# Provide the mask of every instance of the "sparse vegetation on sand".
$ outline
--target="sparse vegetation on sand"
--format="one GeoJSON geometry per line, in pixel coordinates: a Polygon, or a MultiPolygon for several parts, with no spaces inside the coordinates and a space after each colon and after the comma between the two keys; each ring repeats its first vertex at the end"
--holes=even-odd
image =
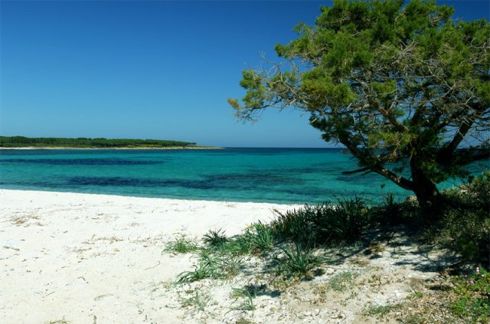
{"type": "MultiPolygon", "coordinates": [[[[438,285],[445,288],[429,288],[430,283],[414,284],[413,293],[403,302],[365,306],[364,317],[394,317],[408,321],[430,321],[436,318],[463,321],[484,322],[488,320],[490,309],[490,277],[485,268],[489,266],[488,251],[490,234],[488,206],[490,189],[490,173],[474,179],[458,190],[449,190],[442,194],[441,204],[430,211],[438,213],[431,223],[423,214],[428,211],[419,207],[416,201],[397,202],[389,195],[382,205],[371,206],[359,198],[305,207],[283,213],[277,212],[277,217],[268,224],[261,223],[251,224],[242,234],[229,237],[222,230],[210,231],[204,235],[201,244],[193,245],[181,237],[169,244],[168,251],[185,253],[190,251],[197,254],[198,259],[194,269],[180,274],[178,283],[192,283],[207,279],[218,279],[233,280],[237,276],[244,276],[267,283],[234,289],[232,294],[234,301],[230,307],[232,311],[253,311],[256,307],[254,300],[258,294],[267,294],[268,287],[274,287],[279,294],[302,282],[325,276],[331,266],[344,263],[348,254],[355,269],[361,269],[367,266],[371,260],[382,256],[389,247],[394,252],[402,243],[394,243],[394,237],[400,235],[414,242],[421,247],[442,248],[446,257],[452,257],[453,263],[446,263],[447,268],[437,270],[446,274],[438,285]],[[424,308],[428,301],[438,299],[438,307],[424,308]],[[174,248],[182,244],[193,248],[174,248]]],[[[347,269],[329,275],[326,283],[315,288],[320,297],[330,292],[353,297],[360,283],[380,287],[387,281],[375,273],[366,278],[361,271],[347,269]]]]}

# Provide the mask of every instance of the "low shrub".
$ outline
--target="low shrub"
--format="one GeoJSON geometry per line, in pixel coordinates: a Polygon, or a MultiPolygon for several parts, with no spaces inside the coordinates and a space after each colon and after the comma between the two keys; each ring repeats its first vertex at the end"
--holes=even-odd
{"type": "Polygon", "coordinates": [[[361,238],[363,231],[370,222],[370,210],[366,205],[363,200],[357,198],[350,200],[339,200],[336,204],[326,203],[314,206],[306,205],[304,208],[281,213],[277,211],[278,217],[271,224],[274,235],[278,241],[291,241],[306,247],[313,247],[343,242],[355,242],[361,238]]]}
{"type": "Polygon", "coordinates": [[[437,242],[459,254],[467,261],[483,264],[490,268],[490,171],[475,179],[458,190],[454,189],[444,192],[443,196],[446,203],[443,210],[443,214],[439,222],[433,226],[431,234],[437,242]]]}
{"type": "Polygon", "coordinates": [[[419,210],[417,202],[409,199],[402,202],[397,202],[393,194],[388,194],[384,199],[383,203],[370,208],[370,215],[369,220],[372,225],[376,224],[384,226],[411,225],[420,226],[423,221],[423,216],[419,210]]]}
{"type": "Polygon", "coordinates": [[[464,277],[458,277],[454,279],[455,283],[454,292],[457,296],[451,305],[451,309],[454,314],[465,319],[469,319],[473,322],[478,323],[488,323],[490,320],[490,273],[482,269],[480,271],[466,278],[464,277]]]}
{"type": "Polygon", "coordinates": [[[485,211],[469,211],[453,210],[446,213],[443,220],[442,229],[440,230],[438,239],[442,244],[461,255],[465,260],[490,266],[490,219],[489,212],[485,211]]]}

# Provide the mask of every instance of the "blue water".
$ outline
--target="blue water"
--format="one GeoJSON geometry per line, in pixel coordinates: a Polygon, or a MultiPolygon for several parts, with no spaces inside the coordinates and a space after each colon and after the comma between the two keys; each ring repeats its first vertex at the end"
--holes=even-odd
{"type": "MultiPolygon", "coordinates": [[[[237,148],[220,150],[69,150],[0,150],[0,188],[112,194],[136,196],[216,200],[291,203],[312,203],[358,195],[372,201],[378,201],[389,192],[400,198],[406,197],[410,193],[394,185],[377,174],[359,175],[343,175],[341,171],[349,171],[358,167],[351,155],[340,149],[252,149],[237,148]]],[[[473,166],[473,171],[477,172],[489,167],[487,163],[473,166]]],[[[450,181],[443,186],[453,185],[450,181]]]]}

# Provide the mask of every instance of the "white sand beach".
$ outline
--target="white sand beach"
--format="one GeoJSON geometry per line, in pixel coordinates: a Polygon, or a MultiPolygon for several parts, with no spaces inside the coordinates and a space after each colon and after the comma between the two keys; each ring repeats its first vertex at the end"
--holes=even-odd
{"type": "Polygon", "coordinates": [[[400,244],[386,249],[379,257],[368,259],[358,255],[346,257],[345,262],[327,267],[325,274],[312,281],[300,283],[277,294],[264,295],[255,299],[256,310],[248,313],[236,309],[236,300],[230,297],[233,288],[261,281],[251,273],[240,275],[231,280],[205,280],[190,284],[174,285],[178,274],[191,269],[197,258],[191,255],[175,255],[162,251],[166,243],[179,233],[198,238],[211,229],[224,229],[229,236],[238,233],[251,223],[260,220],[267,223],[274,215],[273,209],[284,211],[292,206],[261,203],[245,203],[160,199],[84,194],[32,191],[0,190],[0,323],[236,323],[239,318],[250,318],[252,323],[358,323],[367,321],[362,315],[365,308],[373,304],[395,304],[405,298],[424,281],[434,278],[438,273],[417,269],[426,262],[431,263],[428,253],[418,251],[417,247],[400,244]],[[192,297],[194,293],[210,294],[213,299],[204,313],[186,306],[186,293],[192,297]],[[333,290],[328,288],[336,276],[345,277],[346,272],[356,284],[354,289],[333,290]]]}
{"type": "Polygon", "coordinates": [[[188,257],[175,257],[161,252],[165,242],[173,238],[176,233],[199,237],[210,229],[225,229],[227,234],[236,234],[249,224],[257,220],[268,221],[273,215],[272,209],[286,210],[286,205],[141,198],[100,195],[30,191],[0,190],[0,323],[43,323],[62,319],[75,323],[140,323],[144,322],[176,323],[180,310],[164,307],[168,301],[156,298],[152,292],[163,282],[174,280],[179,273],[190,268],[191,262],[188,257]]]}

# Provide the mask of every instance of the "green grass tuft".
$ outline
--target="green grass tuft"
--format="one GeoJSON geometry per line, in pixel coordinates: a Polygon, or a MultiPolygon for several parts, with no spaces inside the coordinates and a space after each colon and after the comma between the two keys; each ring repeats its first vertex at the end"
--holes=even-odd
{"type": "Polygon", "coordinates": [[[188,253],[195,252],[199,250],[199,247],[197,243],[183,235],[179,235],[176,239],[167,243],[163,251],[165,252],[178,253],[188,253]]]}
{"type": "Polygon", "coordinates": [[[195,266],[193,271],[187,271],[180,274],[178,280],[179,283],[193,282],[208,278],[217,279],[226,279],[237,275],[243,267],[243,260],[236,256],[232,256],[207,252],[209,251],[204,251],[200,256],[198,263],[195,266]]]}
{"type": "Polygon", "coordinates": [[[211,230],[203,236],[203,242],[208,246],[212,248],[219,248],[226,244],[229,240],[222,229],[216,230],[218,231],[211,230]]]}
{"type": "Polygon", "coordinates": [[[285,257],[278,260],[279,268],[279,272],[285,276],[289,278],[294,277],[298,277],[307,278],[311,277],[311,271],[320,264],[320,259],[312,254],[311,250],[303,248],[300,244],[295,244],[294,248],[285,248],[281,250],[284,252],[285,257]]]}
{"type": "Polygon", "coordinates": [[[263,254],[271,251],[274,247],[275,242],[272,230],[270,226],[264,224],[259,222],[249,227],[243,236],[242,240],[245,240],[249,246],[249,250],[253,253],[259,254],[263,254]]]}

